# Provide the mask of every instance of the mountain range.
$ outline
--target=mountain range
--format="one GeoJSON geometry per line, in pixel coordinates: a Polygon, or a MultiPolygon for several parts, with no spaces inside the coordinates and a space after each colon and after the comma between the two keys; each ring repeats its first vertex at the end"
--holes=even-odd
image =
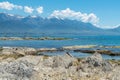
{"type": "Polygon", "coordinates": [[[39,16],[30,16],[24,17],[16,15],[8,14],[4,13],[0,13],[0,33],[26,33],[24,32],[33,33],[47,33],[45,34],[50,33],[75,33],[83,35],[119,35],[120,31],[120,27],[119,27],[112,29],[102,29],[95,26],[90,23],[86,23],[79,21],[66,19],[62,20],[64,19],[50,18],[43,18],[39,16]]]}

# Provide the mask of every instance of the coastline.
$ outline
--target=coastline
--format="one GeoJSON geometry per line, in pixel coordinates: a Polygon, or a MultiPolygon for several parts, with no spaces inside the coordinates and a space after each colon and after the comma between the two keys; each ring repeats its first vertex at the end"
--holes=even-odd
{"type": "MultiPolygon", "coordinates": [[[[25,47],[0,47],[0,54],[20,54],[24,55],[28,54],[35,55],[48,55],[49,57],[49,53],[54,55],[54,53],[60,55],[58,54],[62,54],[68,52],[73,53],[74,56],[74,53],[79,55],[80,54],[91,54],[91,55],[95,53],[96,52],[102,55],[107,55],[113,57],[111,56],[115,57],[113,56],[118,56],[119,57],[120,56],[119,52],[114,52],[106,49],[106,50],[99,49],[95,49],[96,45],[77,45],[73,46],[66,46],[59,48],[39,48],[25,47]]],[[[77,55],[76,56],[77,58],[77,55]]],[[[79,59],[79,56],[78,57],[79,59]]]]}
{"type": "Polygon", "coordinates": [[[58,37],[60,38],[54,37],[0,37],[0,40],[73,40],[69,38],[58,37]]]}
{"type": "Polygon", "coordinates": [[[38,55],[34,53],[34,48],[14,48],[6,47],[6,49],[9,48],[9,53],[5,53],[7,52],[7,50],[4,54],[0,55],[0,79],[5,79],[9,80],[14,79],[27,80],[25,79],[38,80],[42,79],[53,80],[74,80],[97,80],[101,79],[103,80],[112,79],[119,80],[120,78],[118,75],[119,75],[120,65],[120,60],[104,60],[100,54],[98,53],[96,53],[90,56],[83,58],[78,58],[74,57],[69,53],[63,54],[65,55],[52,56],[42,55],[38,55]],[[14,52],[12,53],[11,49],[17,50],[19,51],[19,53],[14,52]],[[21,52],[20,54],[20,50],[21,52]]]}

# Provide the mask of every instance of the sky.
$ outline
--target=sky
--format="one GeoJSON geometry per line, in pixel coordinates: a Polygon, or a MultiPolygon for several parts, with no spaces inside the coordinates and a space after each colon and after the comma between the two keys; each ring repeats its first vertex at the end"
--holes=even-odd
{"type": "Polygon", "coordinates": [[[63,19],[67,18],[68,19],[76,20],[86,22],[88,22],[92,24],[101,28],[113,28],[119,26],[120,22],[120,0],[0,0],[0,12],[5,13],[11,14],[15,14],[25,16],[31,15],[32,16],[36,16],[34,15],[50,18],[54,18],[52,17],[63,19]]]}

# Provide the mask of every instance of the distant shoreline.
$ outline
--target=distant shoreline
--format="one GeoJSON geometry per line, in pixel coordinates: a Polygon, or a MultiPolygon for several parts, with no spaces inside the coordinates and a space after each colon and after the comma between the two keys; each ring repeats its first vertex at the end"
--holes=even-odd
{"type": "Polygon", "coordinates": [[[0,40],[72,40],[69,38],[57,37],[40,37],[36,38],[32,37],[0,37],[0,40]]]}

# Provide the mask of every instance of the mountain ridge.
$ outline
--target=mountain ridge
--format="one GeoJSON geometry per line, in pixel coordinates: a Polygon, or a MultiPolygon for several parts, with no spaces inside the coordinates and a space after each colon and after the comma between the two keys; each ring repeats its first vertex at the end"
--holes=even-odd
{"type": "Polygon", "coordinates": [[[99,28],[95,26],[90,23],[85,23],[81,21],[72,20],[66,19],[62,20],[62,19],[53,18],[47,19],[49,18],[43,18],[39,16],[30,16],[24,17],[16,15],[11,15],[4,13],[0,13],[0,33],[4,32],[5,33],[10,32],[12,33],[16,32],[20,32],[24,33],[24,32],[43,33],[77,33],[89,35],[90,34],[94,35],[95,34],[119,34],[114,31],[115,29],[106,30],[99,28]]]}

